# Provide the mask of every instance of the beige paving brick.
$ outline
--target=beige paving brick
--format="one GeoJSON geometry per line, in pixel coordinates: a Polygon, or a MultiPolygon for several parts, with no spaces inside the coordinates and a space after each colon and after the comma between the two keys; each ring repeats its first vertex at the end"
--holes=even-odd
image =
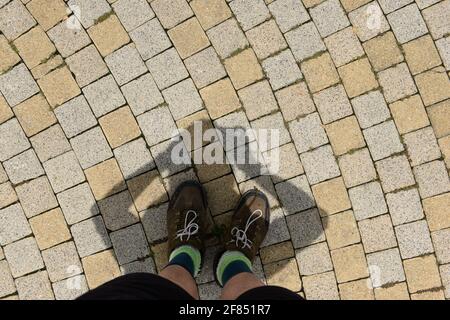
{"type": "Polygon", "coordinates": [[[345,10],[348,12],[352,11],[365,4],[371,1],[372,0],[341,0],[341,3],[345,10]]]}
{"type": "Polygon", "coordinates": [[[331,215],[335,213],[343,211],[347,209],[351,208],[351,204],[342,177],[340,177],[315,185],[312,188],[313,194],[320,212],[321,216],[331,215]]]}
{"type": "Polygon", "coordinates": [[[18,200],[16,193],[10,182],[6,182],[2,184],[0,184],[0,208],[2,208],[6,207],[15,202],[18,200]]]}
{"type": "Polygon", "coordinates": [[[214,83],[207,87],[200,90],[200,94],[205,104],[207,110],[212,119],[215,119],[227,114],[239,108],[240,107],[240,103],[237,95],[229,78],[227,78],[214,83]]]}
{"type": "Polygon", "coordinates": [[[286,121],[290,121],[302,116],[309,114],[315,111],[315,106],[311,96],[305,83],[301,82],[282,89],[274,93],[278,101],[283,116],[286,121]]]}
{"type": "Polygon", "coordinates": [[[347,247],[338,249],[331,251],[331,255],[335,270],[336,276],[338,283],[346,282],[366,277],[370,276],[369,275],[367,264],[362,245],[361,244],[358,244],[347,247]]]}
{"type": "Polygon", "coordinates": [[[301,69],[305,77],[307,83],[311,91],[314,93],[331,86],[339,82],[339,78],[338,74],[329,54],[325,53],[317,57],[302,63],[301,69]]]}
{"type": "Polygon", "coordinates": [[[192,8],[200,23],[204,30],[210,29],[212,27],[231,17],[231,12],[225,0],[194,0],[190,2],[191,8],[192,8]]]}
{"type": "Polygon", "coordinates": [[[403,100],[398,101],[394,103],[389,106],[393,116],[396,125],[400,134],[404,134],[428,126],[430,123],[422,101],[419,95],[415,95],[410,97],[403,100]]]}
{"type": "Polygon", "coordinates": [[[338,69],[339,74],[342,79],[345,88],[350,98],[352,98],[360,95],[374,89],[378,87],[378,83],[372,70],[369,62],[367,58],[363,58],[346,65],[339,68],[338,69]]]}
{"type": "Polygon", "coordinates": [[[60,208],[54,209],[34,217],[29,220],[32,229],[38,245],[41,250],[47,249],[70,239],[71,235],[68,228],[61,210],[60,208]]]}
{"type": "Polygon", "coordinates": [[[450,117],[446,116],[450,113],[450,99],[445,101],[427,108],[428,115],[435,133],[436,137],[439,138],[450,135],[450,117]]]}
{"type": "Polygon", "coordinates": [[[27,136],[32,136],[41,131],[49,127],[57,121],[57,120],[46,100],[40,93],[23,102],[15,107],[14,111],[21,125],[27,136]]]}
{"type": "Polygon", "coordinates": [[[85,170],[85,174],[93,193],[96,200],[99,200],[122,190],[126,187],[124,182],[123,177],[116,160],[114,159],[109,159],[85,170]]]}
{"type": "Polygon", "coordinates": [[[339,300],[339,294],[336,282],[336,278],[333,272],[328,272],[309,276],[302,278],[306,298],[309,300],[339,300]]]}
{"type": "Polygon", "coordinates": [[[57,54],[52,56],[45,62],[33,68],[31,71],[32,74],[35,79],[39,79],[41,78],[50,72],[54,70],[60,66],[64,63],[63,58],[59,55],[57,54]]]}
{"type": "Polygon", "coordinates": [[[392,224],[391,220],[389,215],[384,215],[369,219],[363,220],[358,222],[358,225],[361,236],[364,249],[365,253],[370,253],[395,247],[397,243],[392,224]]]}
{"type": "Polygon", "coordinates": [[[62,20],[67,16],[69,12],[63,0],[33,0],[28,2],[26,6],[27,8],[44,30],[48,30],[62,20]]]}
{"type": "Polygon", "coordinates": [[[352,116],[332,123],[325,126],[326,130],[328,136],[335,155],[341,155],[349,152],[353,150],[361,148],[365,146],[365,142],[360,128],[357,120],[355,116],[352,116]]]}
{"type": "Polygon", "coordinates": [[[168,243],[167,241],[162,243],[153,245],[152,244],[151,249],[157,270],[160,271],[167,265],[169,252],[168,251],[168,243]]]}
{"type": "Polygon", "coordinates": [[[414,40],[403,45],[403,48],[405,55],[406,60],[412,74],[417,74],[430,69],[439,65],[442,63],[438,52],[432,38],[428,35],[419,38],[414,40]]]}
{"type": "Polygon", "coordinates": [[[150,207],[164,202],[168,199],[167,194],[160,176],[159,177],[158,171],[154,170],[141,175],[136,177],[132,179],[127,182],[128,186],[130,192],[136,207],[139,212],[150,207]]]}
{"type": "Polygon", "coordinates": [[[281,286],[287,288],[292,291],[296,292],[301,290],[302,284],[299,273],[296,261],[293,257],[290,259],[281,261],[268,264],[264,266],[264,271],[267,281],[267,285],[274,285],[281,286]]]}
{"type": "Polygon", "coordinates": [[[192,18],[188,20],[170,30],[169,30],[168,34],[179,54],[182,59],[186,58],[199,51],[205,48],[209,45],[209,41],[205,33],[202,29],[197,19],[196,18],[192,18]]]}
{"type": "Polygon", "coordinates": [[[13,42],[18,51],[20,55],[29,69],[34,67],[45,61],[57,50],[41,27],[38,26],[32,29],[13,42]]]}
{"type": "Polygon", "coordinates": [[[1,124],[6,121],[13,117],[14,115],[11,108],[9,106],[6,101],[4,97],[0,95],[0,124],[1,124]]]}
{"type": "Polygon", "coordinates": [[[108,18],[93,26],[87,31],[98,50],[102,56],[106,56],[130,41],[129,37],[116,15],[110,15],[108,18]]]}
{"type": "Polygon", "coordinates": [[[283,36],[274,20],[270,20],[246,32],[246,36],[259,59],[264,59],[287,47],[287,44],[283,36]]]}
{"type": "Polygon", "coordinates": [[[323,221],[325,233],[330,250],[341,248],[346,246],[360,242],[360,237],[358,229],[355,218],[352,211],[347,211],[323,218],[323,221]]]}
{"type": "Polygon", "coordinates": [[[113,279],[121,275],[120,269],[115,256],[112,250],[108,250],[83,258],[82,262],[87,282],[90,289],[93,289],[104,283],[113,279]]]}
{"type": "Polygon", "coordinates": [[[211,120],[206,110],[202,110],[179,120],[177,120],[176,124],[179,129],[183,129],[188,131],[190,136],[190,141],[183,140],[188,150],[191,151],[207,144],[209,142],[203,139],[200,146],[195,145],[195,128],[200,127],[203,133],[206,130],[212,129],[213,127],[211,120]],[[190,147],[188,146],[190,143],[190,147]]]}
{"type": "Polygon", "coordinates": [[[304,3],[305,7],[309,8],[321,3],[322,2],[324,2],[324,0],[303,0],[302,2],[304,3]]]}
{"type": "Polygon", "coordinates": [[[414,293],[420,291],[426,290],[442,286],[436,259],[434,255],[428,255],[410,259],[404,261],[404,268],[408,286],[409,292],[414,293]]]}
{"type": "Polygon", "coordinates": [[[395,66],[385,70],[378,73],[378,79],[383,90],[383,93],[386,100],[389,103],[402,99],[417,93],[417,89],[406,63],[402,63],[395,66]]]}
{"type": "Polygon", "coordinates": [[[396,40],[392,32],[387,32],[387,33],[372,39],[364,43],[363,46],[371,63],[373,66],[375,71],[380,71],[399,63],[403,61],[404,59],[396,40]]]}
{"type": "Polygon", "coordinates": [[[99,121],[101,127],[108,141],[112,148],[115,148],[126,143],[137,137],[141,134],[139,127],[129,107],[125,106],[100,118],[99,121]]]}
{"type": "Polygon", "coordinates": [[[372,290],[370,279],[363,279],[341,284],[339,286],[340,295],[342,300],[374,300],[375,298],[373,288],[372,290]]]}
{"type": "Polygon", "coordinates": [[[410,299],[407,286],[405,282],[401,282],[401,283],[394,284],[393,286],[378,288],[375,289],[375,296],[376,300],[408,300],[410,299]]]}
{"type": "Polygon", "coordinates": [[[13,49],[10,45],[7,39],[2,35],[0,35],[0,58],[1,56],[0,63],[0,73],[2,73],[6,71],[20,61],[20,58],[18,54],[13,49]]]}
{"type": "Polygon", "coordinates": [[[411,300],[445,300],[444,291],[441,289],[437,291],[428,291],[417,293],[411,295],[411,300]]]}
{"type": "Polygon", "coordinates": [[[446,193],[441,195],[429,198],[423,200],[423,207],[430,230],[432,231],[444,229],[450,227],[450,193],[446,193]]]}
{"type": "Polygon", "coordinates": [[[52,107],[54,108],[60,105],[81,93],[80,89],[74,79],[68,68],[65,66],[55,70],[38,80],[38,83],[45,96],[52,107]]]}
{"type": "Polygon", "coordinates": [[[438,140],[438,143],[442,153],[444,157],[444,161],[448,169],[449,168],[450,170],[450,136],[448,136],[438,140]]]}
{"type": "Polygon", "coordinates": [[[436,68],[418,75],[415,78],[416,83],[422,98],[424,102],[425,106],[428,106],[446,99],[450,98],[450,81],[448,75],[443,67],[438,67],[436,68]]]}
{"type": "Polygon", "coordinates": [[[286,259],[294,257],[294,250],[291,241],[286,241],[284,242],[261,248],[260,253],[261,260],[263,264],[266,264],[286,259]]]}
{"type": "Polygon", "coordinates": [[[238,90],[262,78],[263,78],[263,73],[260,65],[253,50],[249,48],[232,57],[225,60],[225,67],[235,88],[238,90]]]}

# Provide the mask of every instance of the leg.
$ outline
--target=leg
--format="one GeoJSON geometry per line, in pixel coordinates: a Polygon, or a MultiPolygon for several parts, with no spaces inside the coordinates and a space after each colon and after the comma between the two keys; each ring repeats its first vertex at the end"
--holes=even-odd
{"type": "Polygon", "coordinates": [[[158,274],[162,277],[176,284],[182,288],[187,292],[193,297],[198,300],[199,298],[197,285],[194,279],[191,274],[184,268],[180,266],[176,265],[169,265],[158,274]]]}
{"type": "Polygon", "coordinates": [[[236,299],[245,292],[255,288],[264,286],[264,283],[252,273],[244,272],[238,274],[233,277],[227,282],[223,288],[222,292],[221,299],[226,300],[234,300],[236,299]]]}

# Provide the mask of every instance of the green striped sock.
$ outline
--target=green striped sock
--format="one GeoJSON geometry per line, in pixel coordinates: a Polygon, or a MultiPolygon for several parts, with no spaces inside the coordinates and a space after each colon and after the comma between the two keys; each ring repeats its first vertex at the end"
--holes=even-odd
{"type": "Polygon", "coordinates": [[[193,277],[196,277],[200,271],[201,263],[201,254],[199,250],[189,245],[182,245],[172,251],[169,257],[169,261],[168,265],[178,265],[183,267],[190,272],[193,277]]]}
{"type": "Polygon", "coordinates": [[[227,281],[237,274],[244,272],[252,272],[252,263],[242,252],[238,251],[225,251],[219,260],[216,271],[216,276],[220,284],[223,286],[225,285],[227,281]]]}

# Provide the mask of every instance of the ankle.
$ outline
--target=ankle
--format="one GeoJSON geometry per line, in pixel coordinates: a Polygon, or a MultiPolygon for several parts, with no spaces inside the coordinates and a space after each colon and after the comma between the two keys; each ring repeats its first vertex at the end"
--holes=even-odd
{"type": "Polygon", "coordinates": [[[170,253],[168,266],[173,265],[181,266],[189,272],[193,276],[191,277],[196,277],[200,271],[201,263],[201,254],[199,250],[189,245],[183,245],[176,248],[170,253]]]}
{"type": "Polygon", "coordinates": [[[221,256],[218,262],[216,270],[216,277],[220,285],[223,286],[232,278],[238,274],[243,273],[252,273],[252,263],[245,254],[240,251],[225,251],[221,256]]]}

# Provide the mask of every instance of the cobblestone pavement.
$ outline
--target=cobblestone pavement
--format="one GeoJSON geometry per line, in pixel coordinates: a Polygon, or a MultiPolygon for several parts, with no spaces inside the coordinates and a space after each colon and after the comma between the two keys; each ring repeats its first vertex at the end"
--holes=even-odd
{"type": "MultiPolygon", "coordinates": [[[[255,264],[255,271],[269,284],[285,286],[311,299],[450,299],[450,0],[230,0],[0,0],[0,297],[7,299],[70,299],[121,274],[138,271],[157,272],[166,262],[165,210],[173,187],[186,178],[201,180],[207,191],[211,212],[218,226],[225,226],[240,192],[256,185],[268,192],[273,214],[272,228],[255,264]],[[190,128],[195,120],[203,121],[204,127],[280,129],[281,170],[274,176],[258,176],[259,171],[236,165],[174,165],[168,156],[173,129],[190,128]]],[[[197,279],[202,298],[217,297],[219,290],[213,281],[211,259],[217,247],[212,243],[202,275],[197,279]]]]}

